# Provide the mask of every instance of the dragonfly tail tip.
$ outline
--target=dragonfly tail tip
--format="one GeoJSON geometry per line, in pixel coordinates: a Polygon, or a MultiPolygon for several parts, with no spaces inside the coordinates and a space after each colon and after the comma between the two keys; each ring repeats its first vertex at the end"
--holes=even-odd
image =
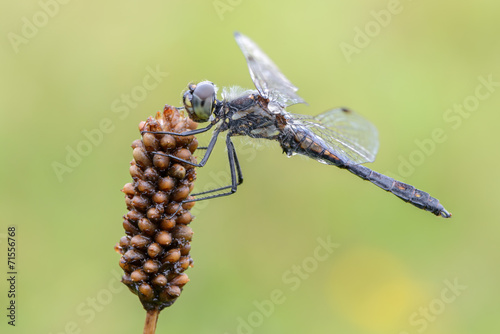
{"type": "Polygon", "coordinates": [[[452,213],[448,212],[447,210],[443,208],[440,212],[440,215],[444,218],[448,218],[452,217],[452,213]]]}

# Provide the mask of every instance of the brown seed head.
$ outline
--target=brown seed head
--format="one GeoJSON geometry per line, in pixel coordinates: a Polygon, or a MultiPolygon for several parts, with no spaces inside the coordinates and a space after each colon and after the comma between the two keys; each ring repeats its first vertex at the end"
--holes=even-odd
{"type": "MultiPolygon", "coordinates": [[[[125,185],[122,190],[129,211],[124,217],[123,226],[126,234],[115,247],[116,251],[122,255],[119,264],[124,271],[122,281],[133,292],[138,295],[145,309],[150,310],[156,308],[160,310],[173,304],[190,278],[182,272],[192,266],[193,261],[189,254],[191,247],[190,243],[193,233],[190,227],[186,226],[194,219],[189,211],[195,202],[182,203],[193,189],[196,176],[194,167],[175,158],[195,162],[193,154],[198,146],[198,141],[192,136],[185,137],[153,133],[143,133],[142,139],[135,140],[132,145],[134,159],[129,168],[133,181],[125,185]]],[[[162,112],[158,112],[155,117],[139,124],[139,131],[165,131],[178,133],[196,128],[196,123],[186,118],[174,107],[166,106],[162,112]]]]}

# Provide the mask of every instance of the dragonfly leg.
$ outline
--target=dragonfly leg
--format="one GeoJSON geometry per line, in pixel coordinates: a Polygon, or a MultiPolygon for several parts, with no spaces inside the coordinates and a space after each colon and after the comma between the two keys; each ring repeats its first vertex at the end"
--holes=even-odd
{"type": "Polygon", "coordinates": [[[228,154],[228,158],[230,170],[231,178],[231,185],[221,187],[202,192],[197,193],[190,195],[197,198],[188,199],[182,202],[183,203],[193,202],[226,196],[230,195],[236,192],[238,186],[243,183],[243,178],[240,165],[237,156],[236,151],[232,142],[229,135],[226,138],[226,143],[228,154]],[[205,195],[216,192],[222,191],[229,189],[229,191],[223,193],[200,197],[195,196],[205,195]]]}
{"type": "Polygon", "coordinates": [[[237,184],[238,186],[242,184],[243,182],[243,177],[241,169],[236,152],[235,147],[234,149],[234,145],[231,140],[230,142],[233,152],[235,163],[237,173],[238,177],[238,182],[237,184]]]}
{"type": "Polygon", "coordinates": [[[178,209],[171,215],[167,218],[169,219],[173,218],[181,209],[184,203],[196,202],[204,200],[227,196],[235,193],[238,187],[243,181],[243,177],[241,172],[241,168],[238,160],[234,146],[231,140],[229,134],[226,138],[226,144],[228,152],[228,158],[230,167],[231,179],[231,185],[221,187],[202,192],[196,193],[190,196],[195,198],[185,200],[179,203],[178,209]],[[222,193],[200,197],[195,196],[204,195],[220,191],[229,189],[229,191],[222,193]]]}
{"type": "Polygon", "coordinates": [[[158,155],[169,157],[178,161],[197,167],[202,167],[205,165],[209,158],[217,141],[218,135],[220,131],[215,130],[213,134],[211,139],[207,147],[206,146],[206,151],[203,157],[199,163],[195,163],[177,157],[173,155],[155,151],[151,153],[158,155]]]}
{"type": "Polygon", "coordinates": [[[145,133],[161,134],[165,134],[177,136],[189,136],[199,134],[207,131],[211,129],[215,123],[210,123],[207,127],[193,130],[186,131],[181,133],[170,132],[166,131],[141,131],[141,136],[145,133]]]}

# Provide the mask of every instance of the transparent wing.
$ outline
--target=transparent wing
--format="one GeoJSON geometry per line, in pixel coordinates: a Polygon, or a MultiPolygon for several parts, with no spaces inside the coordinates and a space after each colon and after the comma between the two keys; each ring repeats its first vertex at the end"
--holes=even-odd
{"type": "Polygon", "coordinates": [[[377,153],[379,144],[378,139],[378,133],[376,127],[371,123],[360,115],[351,110],[344,108],[337,108],[325,112],[314,117],[302,115],[292,114],[292,126],[301,126],[307,128],[320,138],[336,152],[331,152],[337,154],[348,161],[357,164],[374,161],[377,153]]]}
{"type": "Polygon", "coordinates": [[[251,77],[254,84],[257,89],[262,96],[278,102],[283,106],[287,106],[298,103],[306,103],[303,99],[295,93],[298,89],[286,78],[272,61],[251,39],[237,32],[234,33],[236,42],[245,56],[251,77]]]}

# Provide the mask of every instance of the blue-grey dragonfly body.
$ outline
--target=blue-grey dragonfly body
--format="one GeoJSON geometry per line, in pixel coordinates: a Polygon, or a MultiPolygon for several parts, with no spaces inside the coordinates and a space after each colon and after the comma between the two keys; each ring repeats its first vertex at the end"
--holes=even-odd
{"type": "Polygon", "coordinates": [[[306,102],[296,94],[297,89],[281,72],[265,53],[249,38],[239,33],[235,33],[235,38],[246,59],[256,90],[245,90],[236,87],[224,88],[222,93],[223,99],[217,101],[217,87],[211,82],[207,81],[189,85],[183,97],[184,107],[193,121],[210,123],[207,127],[182,133],[158,132],[153,133],[186,136],[204,132],[217,125],[204,156],[198,164],[171,156],[171,158],[200,167],[205,165],[216,143],[219,133],[226,131],[226,142],[232,181],[231,185],[195,194],[188,201],[196,201],[229,195],[234,193],[243,180],[240,167],[231,137],[237,135],[276,140],[287,155],[301,154],[326,164],[333,165],[345,169],[408,202],[415,206],[446,218],[452,217],[450,213],[434,198],[427,193],[374,171],[360,164],[374,161],[378,150],[378,134],[375,126],[355,112],[345,108],[332,109],[314,117],[289,113],[284,109],[293,104],[306,102]]]}

